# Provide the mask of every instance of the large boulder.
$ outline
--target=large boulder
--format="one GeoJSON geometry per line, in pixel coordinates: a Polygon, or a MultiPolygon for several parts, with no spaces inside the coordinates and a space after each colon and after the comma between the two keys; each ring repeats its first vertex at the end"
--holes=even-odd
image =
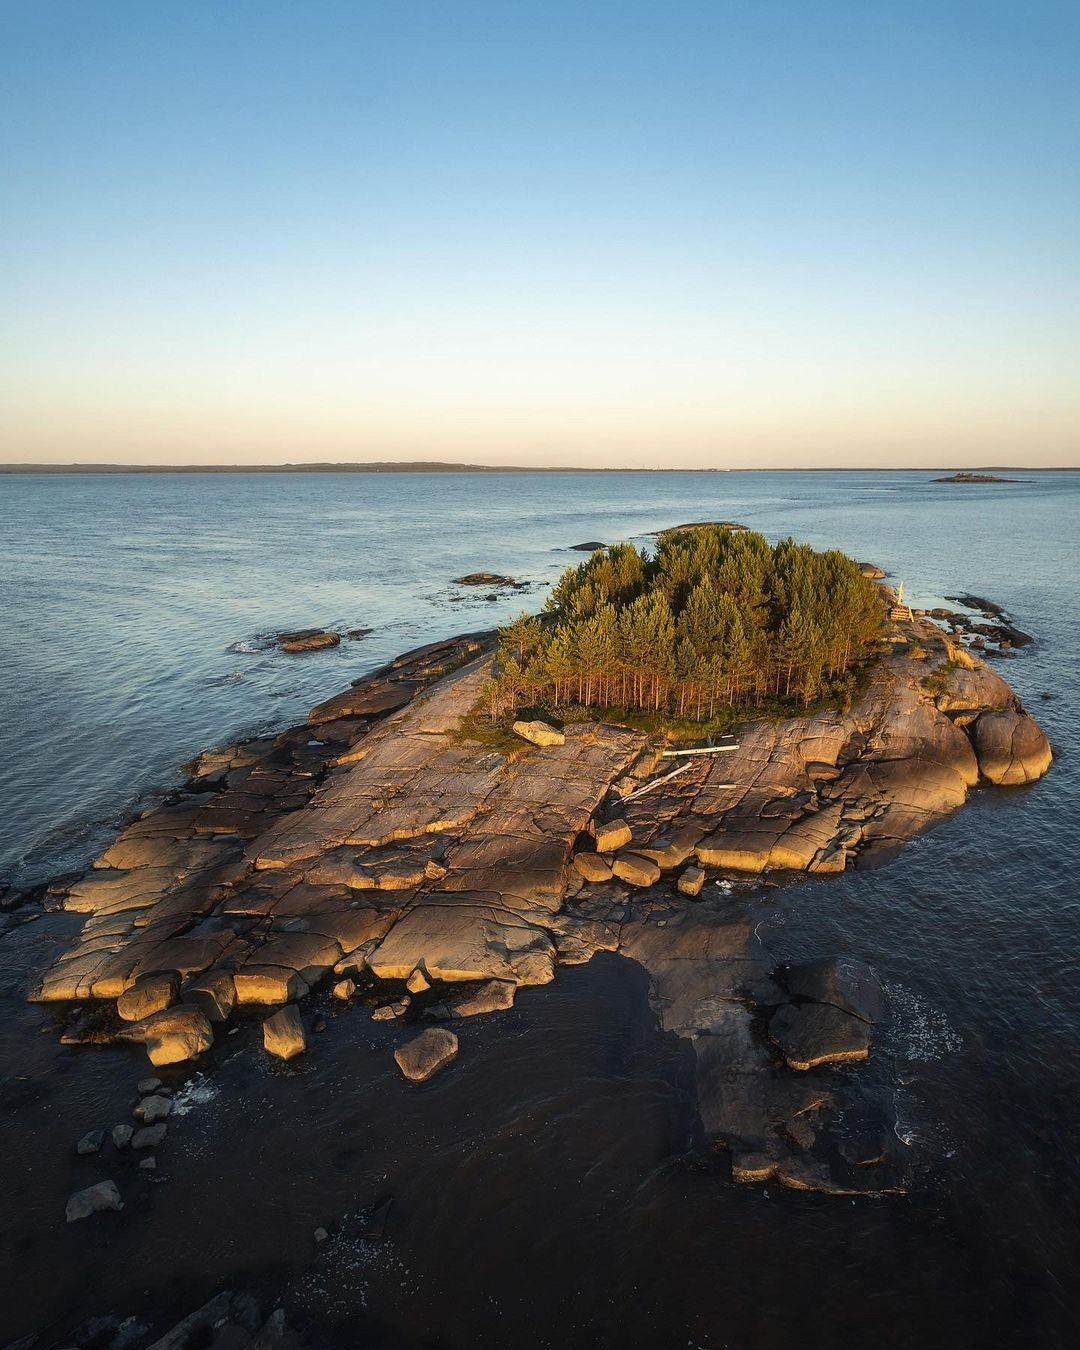
{"type": "Polygon", "coordinates": [[[458,1052],[458,1037],[452,1032],[442,1028],[430,1028],[394,1052],[396,1062],[406,1078],[414,1082],[425,1082],[456,1057],[458,1052]]]}
{"type": "Polygon", "coordinates": [[[515,734],[527,741],[540,747],[565,745],[565,734],[541,720],[533,721],[515,721],[512,728],[515,734]]]}
{"type": "Polygon", "coordinates": [[[306,1037],[298,1008],[294,1004],[281,1009],[262,1023],[264,1046],[268,1053],[284,1060],[288,1060],[304,1052],[306,1048],[306,1037]]]}
{"type": "Polygon", "coordinates": [[[1043,776],[1052,761],[1052,752],[1047,738],[1034,719],[1025,713],[1014,709],[982,712],[969,730],[976,753],[980,772],[990,782],[999,785],[1015,785],[1033,782],[1043,776]]]}
{"type": "Polygon", "coordinates": [[[597,823],[594,827],[594,835],[597,852],[610,853],[626,847],[631,842],[633,837],[631,829],[623,819],[619,818],[605,823],[597,823]]]}
{"type": "Polygon", "coordinates": [[[199,1008],[212,1023],[226,1022],[236,1006],[236,990],[231,972],[218,970],[205,973],[184,986],[182,993],[183,1002],[199,1008]]]}
{"type": "Polygon", "coordinates": [[[661,878],[661,868],[650,858],[636,852],[621,852],[615,855],[612,865],[612,870],[615,876],[636,887],[645,888],[656,884],[661,878]]]}
{"type": "Polygon", "coordinates": [[[157,1066],[186,1062],[209,1049],[213,1043],[213,1034],[209,1021],[199,1009],[186,1005],[180,1005],[152,1015],[123,1029],[119,1034],[120,1039],[142,1042],[146,1047],[151,1063],[157,1066]]]}
{"type": "Polygon", "coordinates": [[[574,855],[573,862],[575,870],[586,880],[593,883],[602,883],[611,879],[612,871],[609,862],[595,852],[581,852],[574,855]]]}

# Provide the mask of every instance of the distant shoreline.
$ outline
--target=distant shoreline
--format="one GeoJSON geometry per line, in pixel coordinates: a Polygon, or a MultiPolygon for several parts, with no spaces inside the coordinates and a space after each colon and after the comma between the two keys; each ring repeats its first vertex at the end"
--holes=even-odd
{"type": "MultiPolygon", "coordinates": [[[[399,474],[423,473],[477,474],[488,473],[519,474],[530,473],[561,474],[614,473],[866,473],[870,472],[924,474],[942,473],[943,467],[870,466],[820,466],[769,468],[665,468],[486,465],[440,462],[387,461],[366,463],[316,463],[241,465],[137,465],[95,463],[79,464],[0,464],[0,475],[243,474],[268,474],[386,473],[399,474]]],[[[970,474],[993,472],[1060,473],[1078,472],[1080,466],[1026,466],[994,465],[963,471],[970,474]]]]}

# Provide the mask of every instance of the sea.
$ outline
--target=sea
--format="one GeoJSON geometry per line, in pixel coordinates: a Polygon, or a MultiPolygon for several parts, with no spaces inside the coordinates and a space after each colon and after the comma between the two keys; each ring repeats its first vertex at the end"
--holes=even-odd
{"type": "Polygon", "coordinates": [[[493,1346],[753,1350],[826,1347],[1070,1347],[1080,1343],[1080,735],[1076,713],[1080,683],[1080,472],[1003,471],[1006,484],[948,484],[931,472],[644,472],[0,475],[0,886],[28,887],[86,866],[123,821],[183,781],[182,764],[199,750],[298,723],[309,707],[407,648],[535,610],[583,541],[650,543],[654,530],[718,518],[876,562],[922,608],[970,592],[999,604],[1035,641],[997,666],[1051,737],[1056,763],[1036,786],[975,792],[965,809],[876,869],[759,891],[763,935],[778,961],[844,953],[871,962],[888,987],[893,1020],[879,1048],[895,1075],[897,1133],[920,1157],[911,1194],[858,1200],[732,1183],[697,1121],[692,1047],[659,1031],[641,968],[608,953],[520,996],[513,1012],[474,1022],[455,1068],[419,1089],[397,1077],[379,1033],[364,1016],[332,1016],[304,1061],[276,1067],[257,1052],[258,1023],[244,1021],[197,1076],[184,1078],[167,1148],[120,1214],[66,1226],[64,1198],[91,1177],[74,1140],[125,1118],[143,1062],[133,1048],[59,1046],[55,1011],[24,1002],[28,985],[78,922],[62,914],[0,924],[0,1246],[0,1345],[136,1347],[222,1288],[252,1288],[268,1308],[279,1301],[313,1346],[438,1350],[493,1346]],[[303,626],[367,632],[328,650],[290,656],[273,645],[273,633],[303,626]],[[522,589],[464,588],[454,579],[477,570],[512,576],[522,589]]]}

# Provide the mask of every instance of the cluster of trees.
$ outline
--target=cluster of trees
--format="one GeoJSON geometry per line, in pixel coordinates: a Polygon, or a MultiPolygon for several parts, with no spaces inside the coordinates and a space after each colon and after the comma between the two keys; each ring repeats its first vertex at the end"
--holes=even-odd
{"type": "Polygon", "coordinates": [[[838,551],[819,552],[788,539],[772,547],[761,534],[709,527],[661,537],[653,556],[626,543],[592,554],[586,562],[565,572],[550,595],[543,618],[524,615],[504,629],[492,693],[492,714],[499,717],[522,706],[563,707],[573,705],[664,713],[693,721],[714,717],[719,709],[775,699],[799,700],[804,706],[842,681],[881,635],[884,607],[880,590],[863,577],[857,563],[838,551]]]}

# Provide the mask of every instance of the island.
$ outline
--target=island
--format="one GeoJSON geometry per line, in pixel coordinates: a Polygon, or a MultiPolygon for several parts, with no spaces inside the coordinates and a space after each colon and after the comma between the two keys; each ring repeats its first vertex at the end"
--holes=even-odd
{"type": "MultiPolygon", "coordinates": [[[[421,1083],[479,1048],[470,1042],[470,1018],[504,1014],[529,991],[601,952],[617,953],[646,971],[659,1025],[692,1047],[702,1130],[736,1179],[854,1196],[906,1190],[911,1153],[898,1139],[888,1063],[862,1071],[889,1006],[880,976],[853,953],[781,965],[759,938],[758,883],[824,877],[871,866],[962,806],[972,789],[1034,783],[1053,759],[1046,736],[997,673],[844,555],[711,525],[658,536],[654,553],[623,544],[597,551],[562,576],[542,615],[525,615],[498,632],[464,634],[409,652],[312,708],[305,724],[197,755],[181,788],[125,826],[89,870],[27,899],[80,923],[30,995],[53,1005],[65,1044],[134,1044],[174,1085],[198,1065],[209,1074],[234,1019],[258,1013],[266,1054],[284,1060],[318,1052],[309,1039],[315,999],[392,1026],[394,1059],[405,1078],[421,1083]]],[[[72,1197],[76,1219],[120,1202],[111,1176],[72,1197]]],[[[167,1104],[137,1116],[144,1143],[166,1149],[167,1104]]]]}
{"type": "Polygon", "coordinates": [[[967,471],[962,471],[950,476],[931,480],[936,483],[963,484],[998,484],[1028,482],[1032,480],[1021,480],[1001,477],[993,474],[967,471]]]}

